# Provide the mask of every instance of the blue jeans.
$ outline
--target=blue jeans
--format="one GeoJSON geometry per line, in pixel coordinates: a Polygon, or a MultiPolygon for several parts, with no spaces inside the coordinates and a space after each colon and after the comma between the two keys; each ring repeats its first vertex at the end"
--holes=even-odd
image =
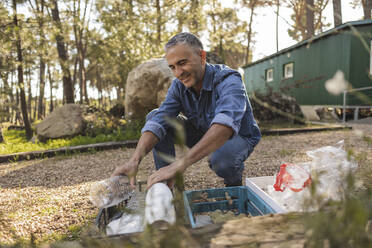
{"type": "MultiPolygon", "coordinates": [[[[243,137],[236,135],[230,139],[223,145],[209,156],[209,167],[220,177],[224,178],[224,184],[231,184],[241,180],[244,167],[244,162],[254,149],[243,137]]],[[[165,137],[156,144],[153,150],[154,161],[157,170],[170,164],[170,162],[163,159],[165,157],[160,154],[165,154],[172,157],[175,157],[174,137],[175,137],[173,128],[169,128],[165,137]]],[[[191,148],[202,138],[205,133],[202,131],[197,129],[192,123],[188,121],[186,117],[179,115],[176,120],[182,123],[185,131],[186,143],[187,147],[191,148]]],[[[146,117],[146,121],[152,117],[156,113],[157,109],[153,109],[146,117]]]]}

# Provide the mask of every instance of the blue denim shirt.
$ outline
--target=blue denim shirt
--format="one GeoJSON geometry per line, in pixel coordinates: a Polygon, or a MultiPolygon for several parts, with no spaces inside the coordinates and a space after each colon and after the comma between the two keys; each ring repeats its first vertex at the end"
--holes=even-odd
{"type": "Polygon", "coordinates": [[[234,130],[234,135],[239,135],[245,139],[253,147],[259,142],[261,135],[259,128],[254,118],[249,100],[240,74],[236,71],[224,65],[218,65],[206,64],[206,68],[201,91],[199,97],[190,89],[186,88],[182,82],[176,78],[172,82],[165,99],[160,106],[156,114],[150,119],[146,123],[141,132],[149,131],[153,133],[160,139],[164,137],[169,126],[163,116],[176,117],[181,111],[196,128],[206,132],[212,124],[217,123],[230,127],[234,130]]]}

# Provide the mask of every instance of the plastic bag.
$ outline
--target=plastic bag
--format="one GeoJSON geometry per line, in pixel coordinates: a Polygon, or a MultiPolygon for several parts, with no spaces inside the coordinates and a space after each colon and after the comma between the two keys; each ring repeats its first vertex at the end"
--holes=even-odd
{"type": "Polygon", "coordinates": [[[325,200],[331,199],[338,200],[342,197],[342,187],[346,175],[357,167],[357,164],[353,161],[349,161],[347,153],[343,148],[343,140],[336,144],[336,146],[325,146],[305,153],[313,160],[309,162],[300,163],[296,165],[288,164],[282,164],[275,180],[274,185],[269,185],[267,190],[269,195],[284,208],[289,211],[299,211],[312,209],[316,209],[316,206],[304,206],[304,200],[311,197],[309,187],[312,179],[316,178],[317,180],[316,192],[325,200]]]}
{"type": "Polygon", "coordinates": [[[117,219],[111,221],[106,227],[106,234],[110,236],[112,235],[116,235],[129,233],[142,232],[145,226],[144,223],[145,194],[144,192],[135,191],[132,197],[128,201],[121,217],[117,219]]]}
{"type": "Polygon", "coordinates": [[[143,217],[143,216],[136,214],[128,214],[124,213],[120,218],[112,221],[107,225],[106,229],[106,233],[108,236],[115,235],[130,233],[141,232],[144,230],[143,217]]]}
{"type": "Polygon", "coordinates": [[[285,163],[280,166],[280,170],[277,176],[276,177],[276,181],[274,185],[275,190],[283,192],[287,187],[291,190],[295,192],[298,192],[302,190],[306,187],[311,184],[311,177],[310,173],[303,168],[299,166],[292,164],[287,164],[285,163]]]}

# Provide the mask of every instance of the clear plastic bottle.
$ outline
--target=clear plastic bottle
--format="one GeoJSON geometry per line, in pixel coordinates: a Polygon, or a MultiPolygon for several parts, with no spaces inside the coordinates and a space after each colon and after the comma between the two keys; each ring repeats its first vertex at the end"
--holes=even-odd
{"type": "Polygon", "coordinates": [[[91,187],[90,194],[90,201],[96,206],[100,208],[105,208],[116,205],[122,201],[128,199],[132,195],[134,191],[131,187],[127,176],[114,176],[96,183],[91,187]]]}

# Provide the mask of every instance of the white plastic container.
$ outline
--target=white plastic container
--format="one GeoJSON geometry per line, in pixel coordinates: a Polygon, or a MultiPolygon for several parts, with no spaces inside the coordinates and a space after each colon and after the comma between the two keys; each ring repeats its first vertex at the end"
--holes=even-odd
{"type": "Polygon", "coordinates": [[[170,224],[175,224],[176,218],[175,209],[173,203],[173,196],[171,191],[167,185],[163,183],[156,183],[149,189],[146,196],[145,217],[145,223],[150,225],[157,221],[165,221],[170,224]]]}

